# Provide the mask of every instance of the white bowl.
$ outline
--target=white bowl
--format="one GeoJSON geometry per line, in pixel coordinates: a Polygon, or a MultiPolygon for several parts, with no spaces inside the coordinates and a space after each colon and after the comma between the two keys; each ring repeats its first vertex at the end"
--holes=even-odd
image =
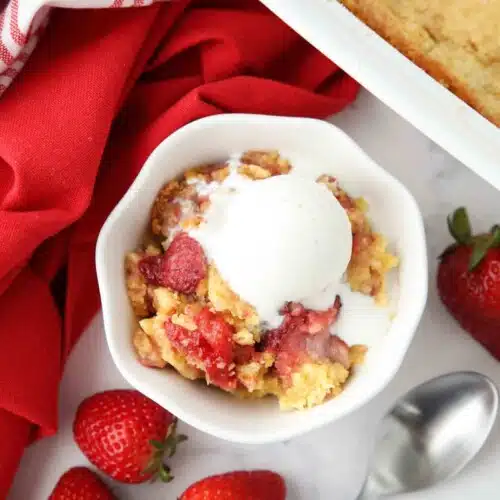
{"type": "Polygon", "coordinates": [[[131,385],[192,426],[220,438],[241,443],[265,443],[289,439],[345,416],[367,402],[388,384],[397,371],[409,346],[423,311],[427,294],[427,257],[422,217],[414,199],[404,186],[376,164],[342,131],[327,122],[310,119],[237,114],[228,114],[201,119],[186,126],[166,138],[149,157],[136,180],[104,224],[97,243],[96,262],[106,336],[112,357],[120,372],[131,385]],[[323,165],[336,173],[342,186],[352,195],[365,197],[370,205],[369,215],[376,229],[388,237],[392,249],[401,257],[397,283],[399,300],[396,314],[389,330],[369,352],[365,363],[354,375],[340,396],[307,411],[280,412],[276,400],[243,401],[217,390],[184,379],[174,371],[153,369],[142,366],[137,360],[131,342],[131,334],[136,323],[127,297],[124,279],[124,255],[139,245],[148,224],[150,209],[157,193],[164,184],[190,166],[226,159],[230,154],[250,149],[274,149],[308,158],[321,173],[323,165]]]}

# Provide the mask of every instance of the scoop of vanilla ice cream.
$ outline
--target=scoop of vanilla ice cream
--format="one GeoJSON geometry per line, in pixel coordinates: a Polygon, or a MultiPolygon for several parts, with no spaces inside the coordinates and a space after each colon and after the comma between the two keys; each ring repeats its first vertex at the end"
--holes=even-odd
{"type": "Polygon", "coordinates": [[[205,223],[191,233],[202,245],[209,260],[213,262],[232,290],[255,308],[261,320],[276,327],[282,321],[279,311],[287,301],[300,302],[311,309],[324,309],[333,303],[341,280],[351,257],[352,245],[351,225],[346,212],[328,189],[314,180],[290,175],[281,175],[258,181],[237,183],[230,188],[222,186],[211,198],[211,205],[205,215],[205,223]]]}

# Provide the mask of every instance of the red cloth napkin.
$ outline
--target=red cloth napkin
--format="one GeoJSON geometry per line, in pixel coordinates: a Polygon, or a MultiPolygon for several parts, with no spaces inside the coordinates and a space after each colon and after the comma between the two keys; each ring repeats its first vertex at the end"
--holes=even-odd
{"type": "Polygon", "coordinates": [[[57,428],[57,392],[62,370],[69,351],[100,306],[94,269],[94,248],[97,234],[107,215],[126,190],[153,149],[174,130],[197,118],[223,112],[237,112],[324,117],[338,111],[355,98],[358,85],[254,0],[181,0],[138,9],[56,10],[42,40],[27,65],[0,101],[0,498],[5,498],[24,448],[36,438],[54,433],[57,428]],[[62,314],[52,291],[63,284],[65,292],[62,314]]]}

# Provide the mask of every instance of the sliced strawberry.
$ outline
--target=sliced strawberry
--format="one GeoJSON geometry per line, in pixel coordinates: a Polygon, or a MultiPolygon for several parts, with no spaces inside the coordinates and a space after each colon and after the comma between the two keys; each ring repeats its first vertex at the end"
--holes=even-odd
{"type": "Polygon", "coordinates": [[[180,232],[174,239],[163,256],[150,256],[143,258],[139,264],[139,269],[147,283],[158,286],[165,286],[170,288],[175,291],[187,294],[194,293],[200,281],[206,276],[207,268],[207,263],[203,250],[197,241],[184,232],[180,232]]]}

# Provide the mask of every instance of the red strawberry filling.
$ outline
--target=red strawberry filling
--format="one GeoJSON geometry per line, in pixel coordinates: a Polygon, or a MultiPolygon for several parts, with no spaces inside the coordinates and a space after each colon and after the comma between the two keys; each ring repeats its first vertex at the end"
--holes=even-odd
{"type": "Polygon", "coordinates": [[[227,390],[234,390],[237,386],[237,379],[235,373],[235,364],[239,365],[259,360],[264,352],[271,352],[275,357],[274,369],[283,382],[290,383],[291,374],[302,364],[309,361],[330,360],[349,367],[348,346],[339,337],[331,335],[329,328],[337,319],[341,306],[340,299],[336,298],[334,305],[325,311],[314,311],[306,309],[302,305],[294,303],[287,304],[283,310],[283,321],[279,328],[268,331],[261,346],[262,352],[257,352],[254,346],[241,346],[233,343],[234,328],[226,322],[220,313],[215,313],[206,308],[195,316],[196,330],[192,331],[175,324],[169,318],[165,323],[165,332],[174,348],[185,355],[192,364],[204,370],[210,383],[227,390]]]}
{"type": "MultiPolygon", "coordinates": [[[[330,335],[330,328],[337,319],[342,304],[338,296],[335,303],[326,311],[317,311],[309,310],[299,303],[289,303],[282,309],[283,321],[278,328],[267,331],[261,345],[256,346],[239,346],[233,340],[234,328],[228,324],[220,313],[214,313],[206,307],[193,318],[198,328],[194,331],[175,324],[169,318],[165,323],[165,332],[173,347],[186,356],[190,363],[204,370],[209,382],[227,390],[234,390],[237,386],[237,379],[235,373],[235,364],[239,365],[260,359],[263,352],[271,352],[275,357],[274,368],[277,374],[285,383],[289,383],[291,375],[300,365],[308,361],[330,360],[341,363],[344,367],[349,367],[348,346],[339,337],[330,335]]],[[[149,284],[165,286],[182,293],[193,293],[201,280],[206,276],[207,262],[202,249],[198,242],[182,231],[174,239],[164,255],[144,257],[139,264],[140,271],[149,284]]]]}
{"type": "Polygon", "coordinates": [[[329,360],[340,363],[345,366],[349,367],[348,346],[340,338],[331,335],[329,329],[337,319],[341,306],[340,298],[338,296],[335,302],[327,311],[314,311],[306,309],[302,305],[294,303],[287,304],[282,312],[284,317],[282,324],[277,328],[267,332],[264,341],[264,350],[272,353],[277,357],[274,366],[279,377],[286,382],[290,382],[290,377],[296,368],[305,362],[311,361],[329,360]]]}
{"type": "Polygon", "coordinates": [[[207,262],[203,250],[197,241],[189,236],[187,233],[181,232],[174,239],[164,254],[159,256],[150,256],[143,258],[139,264],[139,269],[148,284],[168,287],[175,291],[187,294],[194,293],[201,280],[206,276],[207,268],[207,262]]]}
{"type": "Polygon", "coordinates": [[[138,265],[139,270],[142,275],[148,284],[158,286],[163,286],[163,266],[164,258],[163,254],[158,256],[149,256],[142,258],[138,265]]]}
{"type": "Polygon", "coordinates": [[[252,361],[258,361],[262,358],[262,353],[256,351],[254,345],[247,345],[243,346],[241,345],[235,345],[235,354],[234,358],[237,365],[243,365],[251,362],[252,361]]]}
{"type": "Polygon", "coordinates": [[[184,354],[192,364],[201,368],[205,371],[209,382],[227,390],[235,390],[237,383],[235,373],[233,341],[232,337],[234,333],[233,327],[227,323],[219,313],[214,313],[205,307],[194,319],[198,328],[194,332],[172,323],[169,318],[165,323],[165,331],[167,336],[175,349],[184,354]]]}

